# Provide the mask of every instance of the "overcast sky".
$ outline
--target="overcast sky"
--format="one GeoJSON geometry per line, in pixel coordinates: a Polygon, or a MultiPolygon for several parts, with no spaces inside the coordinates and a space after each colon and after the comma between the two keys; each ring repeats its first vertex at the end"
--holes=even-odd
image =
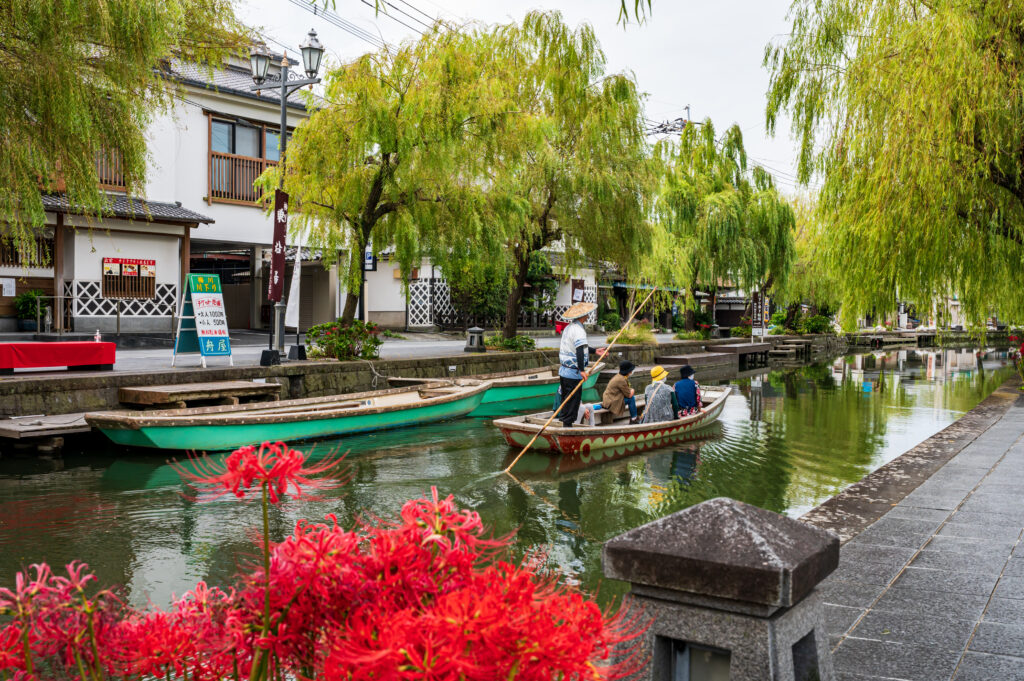
{"type": "MultiPolygon", "coordinates": [[[[685,105],[690,105],[693,120],[712,119],[719,131],[735,122],[741,126],[749,156],[772,171],[785,193],[794,192],[795,147],[786,124],[773,139],[765,132],[764,113],[768,74],[761,65],[766,43],[779,40],[789,29],[785,16],[791,0],[719,0],[712,2],[689,0],[653,0],[653,15],[643,25],[618,23],[619,0],[389,0],[388,15],[374,15],[373,0],[334,0],[333,12],[360,30],[393,43],[415,36],[433,16],[459,22],[474,20],[490,24],[518,20],[531,9],[561,9],[570,25],[590,22],[606,54],[608,72],[632,71],[645,97],[647,117],[656,121],[685,117],[685,105]]],[[[346,61],[374,48],[368,39],[356,36],[307,10],[309,0],[238,0],[241,19],[275,40],[268,45],[277,52],[287,46],[291,55],[311,27],[316,29],[331,61],[346,61]]]]}

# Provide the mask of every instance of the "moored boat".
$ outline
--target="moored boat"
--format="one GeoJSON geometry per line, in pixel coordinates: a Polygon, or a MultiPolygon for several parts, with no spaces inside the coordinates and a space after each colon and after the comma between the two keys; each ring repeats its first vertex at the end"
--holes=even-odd
{"type": "Polygon", "coordinates": [[[538,432],[543,431],[534,443],[532,449],[555,453],[572,454],[616,447],[626,447],[632,452],[663,446],[681,440],[691,439],[718,420],[731,389],[727,386],[719,387],[703,386],[701,390],[703,408],[699,413],[676,420],[644,424],[629,425],[627,417],[607,425],[577,425],[571,428],[562,427],[556,420],[544,430],[543,426],[551,415],[550,411],[542,413],[497,419],[493,422],[501,431],[507,443],[513,447],[524,447],[538,432]]]}
{"type": "Polygon", "coordinates": [[[223,450],[266,441],[295,441],[321,438],[428,423],[467,415],[478,407],[489,387],[486,381],[459,379],[454,381],[335,396],[286,400],[264,403],[151,411],[115,411],[88,413],[84,419],[118,444],[164,449],[223,450]]]}
{"type": "MultiPolygon", "coordinates": [[[[472,376],[461,379],[423,379],[399,377],[388,378],[389,384],[405,386],[429,382],[456,382],[471,379],[491,383],[481,403],[470,415],[475,416],[484,416],[506,413],[533,406],[546,406],[543,402],[536,404],[532,403],[540,398],[552,399],[559,386],[558,366],[538,368],[472,376]]],[[[600,372],[604,367],[604,363],[597,363],[591,370],[591,374],[584,382],[582,390],[592,389],[598,380],[600,372]]]]}

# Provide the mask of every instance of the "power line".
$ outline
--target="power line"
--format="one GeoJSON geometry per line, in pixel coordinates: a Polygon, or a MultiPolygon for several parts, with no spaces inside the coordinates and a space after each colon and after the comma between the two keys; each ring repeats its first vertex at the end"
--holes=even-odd
{"type": "MultiPolygon", "coordinates": [[[[422,36],[421,32],[415,28],[404,22],[387,12],[383,12],[382,14],[387,17],[417,34],[417,35],[422,36]]],[[[361,0],[363,4],[372,7],[376,10],[376,5],[368,0],[361,0]]],[[[385,4],[392,6],[387,0],[383,0],[385,4]]]]}
{"type": "Polygon", "coordinates": [[[304,9],[371,45],[376,49],[383,49],[390,46],[384,40],[348,21],[330,10],[320,7],[319,3],[310,3],[306,0],[290,0],[291,3],[304,9]]]}
{"type": "Polygon", "coordinates": [[[419,18],[412,15],[402,9],[397,7],[388,0],[383,0],[386,4],[410,19],[415,22],[417,22],[429,30],[432,26],[432,24],[424,21],[419,18]]]}
{"type": "Polygon", "coordinates": [[[414,10],[428,19],[432,23],[437,22],[437,17],[433,17],[427,13],[422,11],[417,7],[409,2],[405,0],[398,0],[398,1],[414,10]]]}

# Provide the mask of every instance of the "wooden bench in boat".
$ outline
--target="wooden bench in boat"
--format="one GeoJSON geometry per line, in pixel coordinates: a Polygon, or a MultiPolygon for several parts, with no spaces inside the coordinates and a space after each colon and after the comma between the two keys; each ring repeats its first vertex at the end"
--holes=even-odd
{"type": "Polygon", "coordinates": [[[221,381],[223,382],[189,383],[167,385],[124,387],[119,389],[119,401],[125,404],[147,408],[174,409],[185,408],[199,402],[210,404],[237,405],[242,401],[266,401],[279,399],[282,386],[277,383],[259,383],[251,381],[221,381]]]}

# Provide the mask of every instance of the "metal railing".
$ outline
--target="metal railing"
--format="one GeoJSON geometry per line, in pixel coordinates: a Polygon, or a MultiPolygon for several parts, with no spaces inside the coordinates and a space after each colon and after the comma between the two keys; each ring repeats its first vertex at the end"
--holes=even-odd
{"type": "Polygon", "coordinates": [[[253,187],[255,180],[269,167],[277,166],[277,162],[265,159],[218,152],[210,152],[209,180],[210,184],[210,198],[214,200],[232,201],[256,204],[260,199],[261,191],[253,187]]]}

